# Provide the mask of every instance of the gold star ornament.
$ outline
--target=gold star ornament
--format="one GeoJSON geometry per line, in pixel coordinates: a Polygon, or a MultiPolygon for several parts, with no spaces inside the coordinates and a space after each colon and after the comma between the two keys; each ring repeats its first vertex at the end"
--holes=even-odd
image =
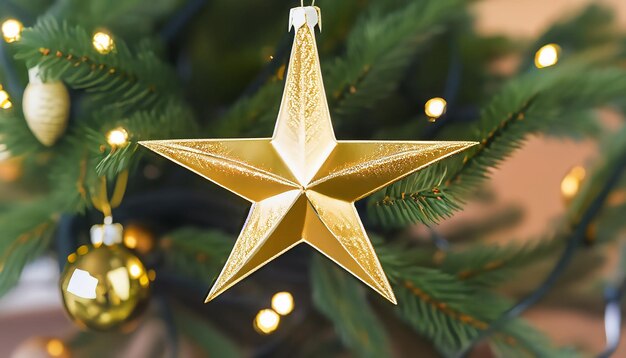
{"type": "Polygon", "coordinates": [[[284,93],[273,137],[265,139],[215,139],[148,141],[140,144],[252,202],[252,206],[244,226],[223,269],[209,293],[206,302],[210,301],[281,254],[303,242],[312,246],[386,298],[395,304],[396,299],[355,208],[354,203],[390,184],[442,159],[464,150],[477,143],[462,142],[339,141],[335,138],[323,84],[314,31],[315,26],[321,24],[319,8],[310,6],[291,9],[289,28],[294,27],[296,31],[284,93]]]}

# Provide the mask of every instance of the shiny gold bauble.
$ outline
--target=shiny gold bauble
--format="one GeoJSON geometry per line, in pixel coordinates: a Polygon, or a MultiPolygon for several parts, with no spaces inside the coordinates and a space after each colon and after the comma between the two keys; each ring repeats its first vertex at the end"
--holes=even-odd
{"type": "Polygon", "coordinates": [[[60,81],[43,82],[39,79],[36,68],[29,72],[30,81],[24,92],[22,105],[24,116],[29,127],[36,138],[45,146],[52,146],[63,134],[67,128],[70,108],[70,100],[69,93],[64,83],[60,81]]]}
{"type": "Polygon", "coordinates": [[[82,326],[96,330],[108,330],[129,322],[140,314],[149,295],[149,279],[147,271],[139,258],[121,245],[115,245],[109,246],[103,245],[98,247],[88,246],[81,246],[76,253],[70,255],[61,278],[61,289],[65,308],[74,321],[82,326]]]}

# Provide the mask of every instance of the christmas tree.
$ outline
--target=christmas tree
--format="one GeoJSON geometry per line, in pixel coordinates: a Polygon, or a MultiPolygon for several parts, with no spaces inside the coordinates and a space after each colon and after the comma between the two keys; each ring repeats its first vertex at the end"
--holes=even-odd
{"type": "MultiPolygon", "coordinates": [[[[50,356],[100,357],[143,356],[293,357],[342,356],[373,357],[437,356],[564,357],[593,354],[608,357],[618,348],[626,250],[622,243],[626,213],[626,128],[623,124],[626,91],[626,42],[609,9],[592,5],[566,17],[533,41],[482,34],[477,29],[466,0],[321,1],[317,4],[277,1],[10,0],[0,4],[3,40],[0,50],[0,155],[0,296],[11,292],[28,264],[44,256],[55,256],[62,273],[59,288],[67,312],[81,332],[40,342],[50,356]],[[492,172],[523,148],[526,139],[536,135],[597,142],[599,150],[593,161],[571,169],[560,185],[568,210],[540,236],[516,241],[500,231],[521,222],[521,211],[513,205],[462,225],[445,222],[474,202],[493,203],[492,172]],[[606,312],[606,348],[599,353],[572,342],[562,347],[522,316],[528,309],[544,302],[549,293],[551,301],[577,306],[579,310],[606,312]],[[288,146],[290,119],[304,134],[288,146]],[[596,270],[609,257],[617,259],[609,273],[596,270]],[[597,109],[620,118],[610,124],[597,109]],[[513,64],[506,72],[497,68],[503,59],[513,64]],[[583,293],[568,288],[585,283],[583,293]],[[155,155],[145,146],[186,168],[155,155]],[[573,291],[585,298],[570,300],[573,291]]],[[[540,169],[527,176],[543,176],[540,169]]]]}

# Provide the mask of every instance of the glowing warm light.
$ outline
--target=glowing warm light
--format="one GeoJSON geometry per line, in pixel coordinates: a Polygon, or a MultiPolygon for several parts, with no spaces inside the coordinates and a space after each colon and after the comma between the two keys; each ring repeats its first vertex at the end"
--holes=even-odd
{"type": "Polygon", "coordinates": [[[121,128],[117,128],[108,132],[106,138],[107,136],[107,142],[112,146],[123,146],[127,144],[128,140],[128,133],[125,129],[121,128]]]}
{"type": "Polygon", "coordinates": [[[21,33],[23,28],[23,24],[19,21],[14,19],[9,19],[4,21],[1,28],[4,39],[7,43],[11,43],[17,41],[21,38],[21,33]]]}
{"type": "Polygon", "coordinates": [[[580,189],[583,179],[585,178],[586,172],[584,168],[579,166],[575,166],[577,167],[572,168],[568,174],[564,177],[561,183],[561,193],[563,197],[566,201],[570,201],[576,196],[580,189]]]}
{"type": "Polygon", "coordinates": [[[60,357],[64,353],[65,349],[64,343],[57,339],[51,339],[47,342],[46,346],[46,350],[48,354],[52,357],[60,357]]]}
{"type": "Polygon", "coordinates": [[[436,119],[442,116],[446,112],[447,106],[447,102],[442,98],[437,97],[431,99],[426,102],[425,107],[425,114],[432,120],[436,119]]]}
{"type": "Polygon", "coordinates": [[[539,49],[536,53],[535,58],[535,66],[538,68],[543,68],[552,66],[557,64],[559,59],[559,55],[561,50],[559,46],[555,44],[547,44],[539,49]]]}
{"type": "Polygon", "coordinates": [[[254,322],[254,326],[260,333],[265,334],[270,334],[278,328],[280,321],[280,316],[276,312],[271,309],[265,309],[260,311],[259,311],[256,317],[254,322]]]}
{"type": "Polygon", "coordinates": [[[111,36],[104,32],[96,32],[93,36],[92,43],[95,49],[101,54],[107,54],[111,52],[115,48],[115,44],[111,36]]]}
{"type": "Polygon", "coordinates": [[[123,237],[123,241],[124,245],[130,249],[136,250],[141,253],[146,253],[152,250],[154,244],[154,240],[150,231],[141,226],[133,224],[130,224],[124,231],[123,237]]]}
{"type": "Polygon", "coordinates": [[[131,276],[131,277],[136,278],[140,277],[143,273],[143,271],[141,267],[137,264],[136,263],[132,263],[129,267],[129,272],[131,276]]]}
{"type": "Polygon", "coordinates": [[[137,239],[135,236],[131,235],[125,235],[123,239],[125,246],[131,249],[135,249],[137,246],[137,239]]]}
{"type": "Polygon", "coordinates": [[[5,109],[9,109],[12,107],[12,103],[10,100],[9,94],[5,91],[0,88],[0,108],[5,109]]]}
{"type": "Polygon", "coordinates": [[[292,312],[294,308],[294,300],[292,295],[288,292],[277,292],[272,298],[271,305],[273,310],[277,313],[281,315],[286,315],[292,312]]]}

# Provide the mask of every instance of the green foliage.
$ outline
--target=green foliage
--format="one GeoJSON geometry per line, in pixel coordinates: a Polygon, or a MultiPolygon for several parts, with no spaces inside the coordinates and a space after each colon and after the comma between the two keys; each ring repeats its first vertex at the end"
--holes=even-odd
{"type": "Polygon", "coordinates": [[[161,243],[168,253],[165,258],[165,267],[184,276],[196,279],[207,284],[217,276],[221,267],[232,247],[232,239],[220,232],[216,231],[204,231],[197,229],[189,228],[185,228],[168,235],[161,243]]]}
{"type": "Polygon", "coordinates": [[[132,52],[120,38],[115,38],[115,49],[107,54],[101,54],[93,47],[91,36],[85,29],[79,26],[73,26],[66,22],[60,23],[49,17],[40,19],[35,26],[24,30],[21,41],[17,42],[18,52],[16,57],[25,60],[27,68],[38,66],[44,80],[62,80],[72,88],[85,90],[91,94],[91,98],[101,104],[111,106],[117,109],[131,109],[136,110],[161,104],[169,98],[178,96],[177,81],[171,69],[158,59],[154,52],[146,46],[138,48],[136,52],[132,52]]]}
{"type": "MultiPolygon", "coordinates": [[[[326,77],[334,123],[342,126],[342,121],[349,119],[357,120],[359,114],[377,104],[380,100],[388,97],[396,88],[411,61],[433,35],[443,30],[449,21],[463,13],[462,1],[458,0],[415,1],[402,8],[384,15],[376,8],[358,21],[347,40],[345,55],[335,61],[328,69],[326,77]]],[[[357,124],[353,120],[350,124],[357,124]]]]}
{"type": "Polygon", "coordinates": [[[217,329],[197,315],[189,312],[181,307],[177,307],[176,312],[174,316],[176,325],[181,332],[186,336],[191,338],[193,342],[199,346],[208,356],[229,358],[232,357],[241,357],[241,352],[237,345],[217,329]]]}
{"type": "Polygon", "coordinates": [[[217,136],[230,137],[234,137],[243,133],[248,133],[248,135],[268,135],[267,131],[278,114],[278,105],[281,92],[283,88],[282,83],[275,80],[268,83],[264,86],[251,97],[242,99],[233,106],[226,115],[219,119],[211,131],[217,136]]]}
{"type": "Polygon", "coordinates": [[[374,194],[370,200],[369,215],[372,220],[386,227],[391,227],[415,222],[436,223],[451,216],[454,212],[461,209],[461,202],[450,195],[446,195],[445,187],[442,186],[447,170],[446,166],[438,163],[416,175],[411,176],[374,194]]]}
{"type": "Polygon", "coordinates": [[[528,73],[506,85],[490,102],[484,109],[475,135],[470,138],[480,142],[479,146],[467,151],[464,157],[446,161],[445,165],[433,166],[386,188],[383,195],[370,202],[372,217],[377,221],[388,226],[401,226],[418,222],[426,224],[436,223],[438,219],[448,216],[461,207],[462,199],[482,184],[488,176],[489,169],[495,168],[521,146],[524,139],[530,134],[545,132],[573,133],[578,137],[578,126],[571,122],[584,117],[577,115],[582,111],[589,110],[620,97],[626,90],[626,72],[615,69],[598,70],[580,66],[564,64],[556,68],[528,73]],[[436,191],[444,194],[436,201],[420,199],[436,191]],[[433,178],[445,178],[442,185],[432,185],[433,178]],[[419,201],[420,205],[411,202],[419,201]]]}
{"type": "Polygon", "coordinates": [[[2,144],[7,148],[4,148],[14,156],[26,155],[42,149],[43,147],[32,134],[19,110],[14,107],[9,110],[0,112],[0,134],[2,137],[2,144]]]}
{"type": "Polygon", "coordinates": [[[539,357],[562,358],[574,358],[584,356],[571,347],[559,348],[555,348],[543,332],[539,331],[523,320],[517,319],[507,324],[502,334],[496,334],[490,342],[496,356],[501,357],[539,357]]]}
{"type": "MultiPolygon", "coordinates": [[[[138,147],[138,142],[144,140],[151,140],[189,137],[197,133],[197,125],[189,108],[181,106],[175,102],[172,102],[162,110],[137,111],[127,116],[112,111],[112,113],[106,111],[97,113],[94,122],[98,131],[94,131],[94,135],[99,134],[100,138],[98,147],[103,146],[108,147],[101,156],[100,162],[96,165],[96,171],[98,175],[114,176],[124,170],[132,167],[133,162],[138,159],[134,154],[138,147]],[[129,134],[128,145],[122,148],[112,148],[108,145],[104,133],[117,128],[124,128],[129,134]],[[110,118],[120,118],[114,121],[110,118]]],[[[85,128],[86,133],[91,129],[85,128]]]]}
{"type": "Polygon", "coordinates": [[[31,203],[20,205],[10,210],[0,214],[0,226],[2,230],[0,237],[0,297],[17,283],[25,265],[42,254],[48,248],[54,228],[54,214],[55,206],[45,200],[39,200],[31,203]]]}
{"type": "Polygon", "coordinates": [[[109,29],[125,39],[135,39],[141,36],[148,36],[155,28],[158,21],[171,14],[182,2],[181,0],[119,0],[97,1],[65,0],[58,0],[48,13],[61,20],[77,24],[87,29],[93,29],[101,27],[109,29]]]}
{"type": "MultiPolygon", "coordinates": [[[[380,13],[380,6],[376,7],[353,28],[348,38],[346,53],[322,64],[325,75],[325,84],[335,125],[355,124],[355,120],[360,119],[358,115],[390,95],[400,82],[403,74],[414,57],[437,32],[442,30],[447,22],[459,16],[464,10],[460,0],[429,0],[412,3],[406,7],[390,13],[380,13]]],[[[217,122],[217,133],[228,135],[242,134],[253,135],[267,135],[275,120],[277,114],[283,83],[273,79],[252,97],[240,100],[230,111],[217,122]]]]}
{"type": "Polygon", "coordinates": [[[386,334],[382,325],[371,309],[364,293],[358,283],[345,272],[317,254],[313,260],[311,271],[311,278],[313,289],[313,300],[317,309],[325,315],[334,325],[344,344],[359,357],[385,357],[390,355],[386,334]]]}
{"type": "MultiPolygon", "coordinates": [[[[438,270],[415,267],[406,267],[401,276],[391,276],[399,303],[397,312],[401,319],[419,333],[431,340],[444,356],[454,356],[465,347],[509,307],[510,303],[490,292],[477,289],[453,276],[438,270]]],[[[506,352],[506,356],[531,356],[548,357],[567,356],[559,350],[553,348],[549,341],[521,320],[515,320],[493,335],[491,342],[500,352],[506,352]]]]}
{"type": "Polygon", "coordinates": [[[496,286],[509,280],[523,267],[561,252],[564,242],[560,235],[555,238],[546,238],[520,243],[513,243],[501,246],[497,246],[480,244],[474,245],[468,249],[459,251],[448,252],[439,267],[444,272],[455,275],[459,279],[478,286],[496,286]]]}
{"type": "Polygon", "coordinates": [[[532,45],[528,47],[528,51],[525,55],[526,61],[523,62],[523,68],[530,68],[533,64],[535,51],[546,44],[555,43],[561,47],[565,55],[600,47],[608,44],[615,40],[614,27],[614,13],[609,9],[596,4],[592,4],[568,18],[553,25],[545,31],[543,35],[536,39],[532,45]]]}

